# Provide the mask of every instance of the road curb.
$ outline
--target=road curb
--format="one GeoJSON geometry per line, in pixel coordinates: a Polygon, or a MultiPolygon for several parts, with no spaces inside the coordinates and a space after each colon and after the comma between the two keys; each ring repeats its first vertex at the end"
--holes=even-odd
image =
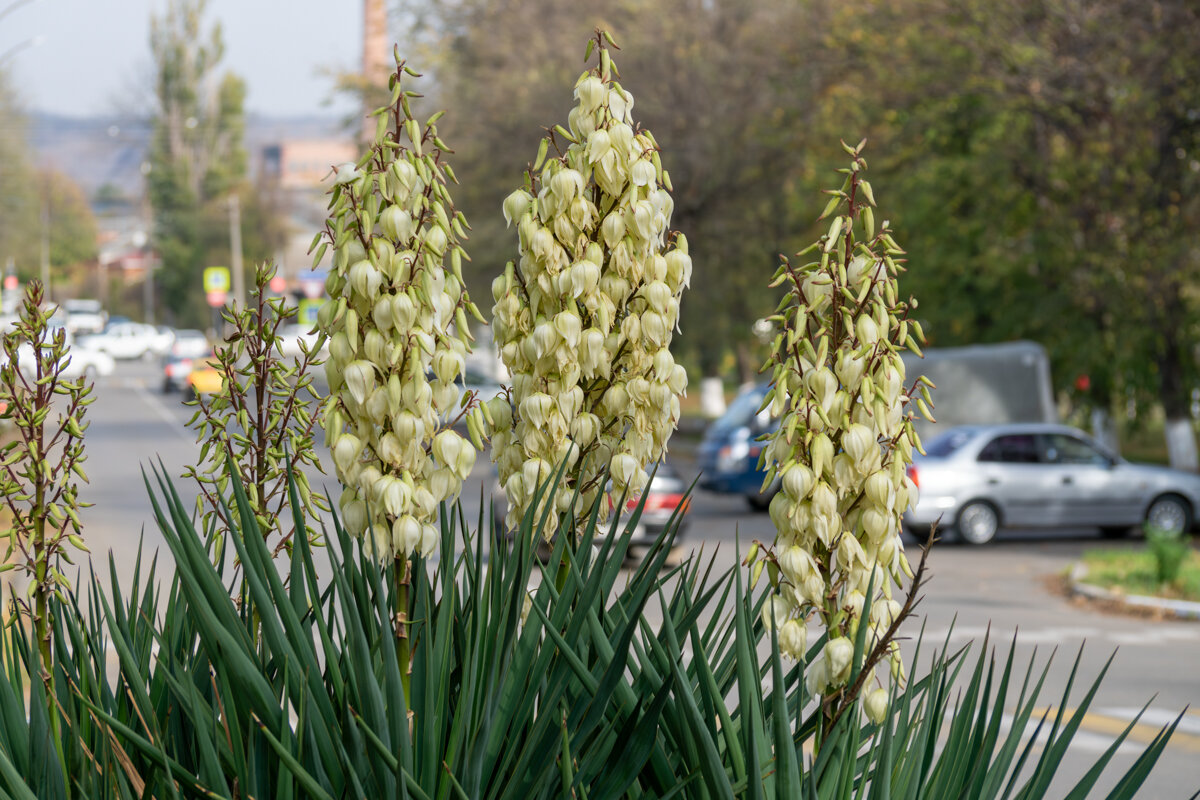
{"type": "Polygon", "coordinates": [[[1076,562],[1070,569],[1067,582],[1070,594],[1091,600],[1112,603],[1130,610],[1144,611],[1151,610],[1178,619],[1185,620],[1200,621],[1200,602],[1195,602],[1136,595],[1128,595],[1085,582],[1088,568],[1081,562],[1076,562]]]}

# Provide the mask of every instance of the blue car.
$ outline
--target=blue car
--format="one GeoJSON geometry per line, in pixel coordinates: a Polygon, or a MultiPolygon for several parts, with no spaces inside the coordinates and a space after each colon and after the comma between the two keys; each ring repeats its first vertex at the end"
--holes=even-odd
{"type": "Polygon", "coordinates": [[[765,491],[761,491],[765,473],[758,468],[759,457],[765,442],[762,437],[775,431],[779,421],[771,419],[768,411],[758,412],[769,388],[769,383],[762,383],[742,391],[729,406],[726,412],[709,426],[698,450],[699,463],[701,470],[700,487],[711,492],[742,495],[753,510],[765,510],[778,488],[778,480],[765,491]]]}

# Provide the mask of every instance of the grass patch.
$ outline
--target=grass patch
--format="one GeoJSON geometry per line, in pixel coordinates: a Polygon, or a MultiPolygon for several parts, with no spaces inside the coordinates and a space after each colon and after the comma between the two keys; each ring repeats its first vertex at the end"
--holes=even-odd
{"type": "Polygon", "coordinates": [[[1146,549],[1094,550],[1085,553],[1082,560],[1087,568],[1086,582],[1130,595],[1143,595],[1185,600],[1200,601],[1200,553],[1193,547],[1183,563],[1178,580],[1170,584],[1159,584],[1156,579],[1155,560],[1146,549]]]}

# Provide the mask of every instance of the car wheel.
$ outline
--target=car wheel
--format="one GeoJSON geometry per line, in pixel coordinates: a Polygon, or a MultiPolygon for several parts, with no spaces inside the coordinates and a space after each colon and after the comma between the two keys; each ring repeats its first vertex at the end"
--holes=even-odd
{"type": "Polygon", "coordinates": [[[1104,526],[1100,528],[1101,536],[1106,539],[1119,539],[1127,537],[1130,532],[1130,526],[1104,526]]]}
{"type": "Polygon", "coordinates": [[[994,506],[984,501],[971,501],[961,508],[956,518],[955,527],[958,538],[965,543],[973,545],[983,545],[991,542],[995,537],[999,527],[999,516],[994,506]]]}
{"type": "Polygon", "coordinates": [[[89,364],[83,368],[83,378],[88,382],[94,383],[98,375],[98,371],[96,365],[89,364]]]}
{"type": "Polygon", "coordinates": [[[745,495],[747,504],[751,510],[758,512],[766,512],[769,508],[771,496],[763,494],[745,495]]]}
{"type": "Polygon", "coordinates": [[[1145,516],[1145,526],[1172,533],[1182,533],[1190,531],[1192,522],[1192,512],[1189,504],[1185,499],[1177,495],[1168,494],[1156,498],[1147,509],[1145,516]]]}
{"type": "Polygon", "coordinates": [[[185,387],[183,391],[183,402],[190,402],[196,400],[196,393],[193,387],[189,386],[185,387]]]}
{"type": "Polygon", "coordinates": [[[768,511],[771,502],[775,496],[780,491],[781,485],[777,480],[763,492],[745,496],[747,503],[752,510],[759,512],[763,512],[768,511]]]}

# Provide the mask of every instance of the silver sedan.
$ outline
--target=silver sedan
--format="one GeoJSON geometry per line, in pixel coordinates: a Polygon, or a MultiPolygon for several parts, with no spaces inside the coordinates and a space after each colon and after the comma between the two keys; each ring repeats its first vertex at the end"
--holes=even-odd
{"type": "Polygon", "coordinates": [[[917,534],[939,519],[942,529],[952,528],[960,540],[972,544],[989,543],[1003,526],[1036,528],[1094,526],[1109,538],[1124,535],[1134,526],[1144,524],[1170,531],[1190,531],[1200,504],[1200,475],[1169,468],[1131,463],[1113,455],[1083,433],[1071,427],[1045,424],[1009,424],[954,428],[926,444],[927,456],[918,456],[909,473],[919,488],[919,502],[905,514],[905,526],[917,534]]]}

